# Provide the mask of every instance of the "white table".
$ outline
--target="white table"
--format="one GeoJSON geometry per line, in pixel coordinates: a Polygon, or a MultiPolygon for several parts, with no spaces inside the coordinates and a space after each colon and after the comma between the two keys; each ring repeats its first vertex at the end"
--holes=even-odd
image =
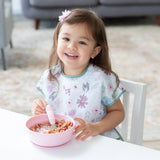
{"type": "Polygon", "coordinates": [[[109,160],[160,160],[160,152],[155,150],[140,146],[124,142],[101,136],[97,136],[88,141],[78,141],[74,139],[65,145],[60,147],[50,148],[42,148],[35,145],[30,142],[28,135],[26,131],[25,124],[29,117],[24,115],[9,111],[0,108],[0,159],[9,160],[13,159],[16,160],[59,160],[63,159],[74,160],[89,160],[95,159],[104,160],[102,159],[109,160]]]}

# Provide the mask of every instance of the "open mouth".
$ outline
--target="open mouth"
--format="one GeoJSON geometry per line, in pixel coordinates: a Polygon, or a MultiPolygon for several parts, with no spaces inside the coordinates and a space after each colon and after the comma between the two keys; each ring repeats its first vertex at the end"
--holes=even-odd
{"type": "Polygon", "coordinates": [[[74,55],[69,53],[65,53],[66,56],[72,58],[78,58],[78,55],[74,55]]]}

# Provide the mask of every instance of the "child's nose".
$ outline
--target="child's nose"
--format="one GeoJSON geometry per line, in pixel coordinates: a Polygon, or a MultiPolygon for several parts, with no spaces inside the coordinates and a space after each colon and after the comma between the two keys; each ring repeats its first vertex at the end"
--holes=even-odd
{"type": "Polygon", "coordinates": [[[72,42],[69,43],[68,46],[69,49],[74,50],[76,49],[76,43],[72,41],[72,42]]]}

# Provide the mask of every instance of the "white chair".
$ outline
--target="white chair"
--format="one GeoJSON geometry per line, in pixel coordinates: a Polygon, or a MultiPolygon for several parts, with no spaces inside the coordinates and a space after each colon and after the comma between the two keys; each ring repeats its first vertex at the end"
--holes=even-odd
{"type": "Polygon", "coordinates": [[[12,43],[11,39],[13,26],[12,11],[12,1],[10,0],[0,0],[0,51],[2,59],[2,66],[5,71],[6,69],[5,58],[4,53],[4,49],[9,43],[11,48],[12,48],[12,43]]]}
{"type": "Polygon", "coordinates": [[[145,109],[146,93],[147,85],[143,83],[135,82],[127,80],[121,79],[120,82],[126,90],[122,97],[122,101],[125,111],[125,118],[123,122],[122,122],[120,126],[123,138],[124,138],[124,140],[129,142],[132,143],[140,145],[142,144],[143,136],[144,119],[145,109]]]}

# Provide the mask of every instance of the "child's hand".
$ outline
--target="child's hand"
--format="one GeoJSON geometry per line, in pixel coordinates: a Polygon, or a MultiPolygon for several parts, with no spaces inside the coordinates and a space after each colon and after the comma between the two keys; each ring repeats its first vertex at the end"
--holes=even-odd
{"type": "Polygon", "coordinates": [[[78,124],[75,128],[75,130],[74,135],[78,134],[76,137],[77,141],[79,139],[83,141],[87,139],[87,138],[91,136],[95,136],[99,134],[98,128],[97,127],[95,123],[88,123],[83,120],[80,118],[74,118],[74,120],[79,122],[81,124],[78,124]]]}
{"type": "Polygon", "coordinates": [[[45,113],[45,111],[47,104],[46,102],[37,98],[37,99],[34,100],[32,104],[32,113],[33,115],[37,115],[45,113]]]}

